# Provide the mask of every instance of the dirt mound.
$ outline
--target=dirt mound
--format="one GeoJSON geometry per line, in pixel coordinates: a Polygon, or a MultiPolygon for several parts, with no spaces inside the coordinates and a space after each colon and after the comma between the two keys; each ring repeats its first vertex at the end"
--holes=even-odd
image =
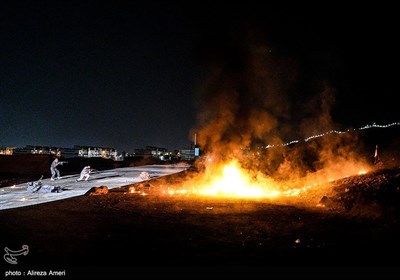
{"type": "Polygon", "coordinates": [[[393,169],[381,169],[367,174],[350,177],[335,181],[332,186],[331,193],[321,198],[320,203],[329,209],[343,211],[353,215],[377,217],[385,216],[388,217],[397,217],[400,213],[400,167],[393,169]]]}

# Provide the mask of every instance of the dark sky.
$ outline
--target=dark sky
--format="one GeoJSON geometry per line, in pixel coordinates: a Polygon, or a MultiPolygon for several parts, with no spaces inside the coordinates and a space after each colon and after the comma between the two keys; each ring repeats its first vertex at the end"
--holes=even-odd
{"type": "Polygon", "coordinates": [[[195,128],[201,102],[203,85],[212,69],[222,65],[225,73],[243,73],[249,44],[265,45],[266,55],[273,55],[275,60],[288,61],[296,67],[296,85],[291,103],[295,105],[316,92],[322,83],[334,89],[335,99],[331,114],[337,124],[346,127],[357,127],[374,122],[390,122],[399,121],[397,94],[399,55],[398,30],[399,22],[395,7],[388,3],[370,4],[333,1],[278,1],[202,1],[1,1],[0,8],[0,146],[45,145],[67,147],[75,145],[92,145],[110,147],[129,152],[148,145],[165,147],[171,150],[190,147],[190,132],[195,128]]]}

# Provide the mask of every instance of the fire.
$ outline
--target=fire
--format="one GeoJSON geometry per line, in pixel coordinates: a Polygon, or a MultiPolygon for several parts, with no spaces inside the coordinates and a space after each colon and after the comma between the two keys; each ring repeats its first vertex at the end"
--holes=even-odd
{"type": "Polygon", "coordinates": [[[235,159],[225,164],[221,164],[220,166],[214,166],[206,171],[203,180],[189,183],[197,185],[198,193],[202,195],[212,196],[239,197],[247,198],[267,197],[271,198],[279,196],[280,192],[277,188],[276,184],[272,180],[258,174],[254,174],[248,170],[243,169],[235,159]]]}
{"type": "Polygon", "coordinates": [[[251,182],[249,176],[246,176],[243,172],[237,165],[235,162],[233,162],[224,166],[221,178],[216,178],[211,184],[210,189],[206,189],[201,193],[206,194],[216,194],[220,193],[230,195],[236,195],[244,197],[257,197],[262,196],[263,192],[261,188],[251,182]]]}
{"type": "Polygon", "coordinates": [[[187,180],[178,187],[176,186],[164,192],[170,195],[190,195],[194,194],[208,197],[231,198],[262,198],[271,199],[275,201],[283,198],[286,203],[288,198],[293,199],[306,201],[310,198],[315,197],[316,192],[321,194],[325,192],[330,182],[353,175],[365,174],[368,170],[363,166],[359,166],[356,164],[342,164],[339,166],[344,167],[345,172],[338,172],[337,168],[332,167],[317,174],[313,174],[304,178],[297,178],[297,180],[277,181],[273,178],[262,173],[244,168],[237,160],[220,163],[210,163],[202,173],[195,177],[187,180]]]}

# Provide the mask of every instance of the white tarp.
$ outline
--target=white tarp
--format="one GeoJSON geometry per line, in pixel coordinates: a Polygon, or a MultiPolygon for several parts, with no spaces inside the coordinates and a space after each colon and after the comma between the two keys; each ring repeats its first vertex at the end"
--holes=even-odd
{"type": "Polygon", "coordinates": [[[168,175],[186,170],[190,166],[185,164],[174,164],[170,165],[152,165],[132,167],[120,168],[110,170],[98,171],[92,172],[88,181],[80,181],[76,181],[80,174],[64,176],[59,180],[53,181],[49,178],[41,180],[43,185],[59,186],[64,190],[61,192],[50,192],[46,193],[32,192],[27,189],[28,185],[27,183],[6,187],[0,188],[0,210],[25,206],[48,202],[68,198],[85,194],[90,188],[105,185],[110,189],[127,185],[143,181],[150,179],[168,175]],[[146,172],[149,176],[143,176],[146,172]]]}

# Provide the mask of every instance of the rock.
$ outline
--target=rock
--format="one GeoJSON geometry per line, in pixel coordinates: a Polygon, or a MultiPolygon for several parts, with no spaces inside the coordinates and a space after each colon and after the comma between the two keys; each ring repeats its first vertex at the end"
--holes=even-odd
{"type": "Polygon", "coordinates": [[[325,195],[324,195],[319,202],[318,205],[323,206],[329,209],[335,209],[339,207],[339,204],[333,199],[325,195]]]}
{"type": "Polygon", "coordinates": [[[93,196],[94,195],[98,195],[107,194],[109,191],[107,186],[102,186],[98,187],[93,187],[86,192],[85,195],[93,196]]]}
{"type": "Polygon", "coordinates": [[[149,180],[150,178],[150,174],[148,172],[144,172],[143,170],[139,176],[140,179],[143,180],[149,180]]]}

